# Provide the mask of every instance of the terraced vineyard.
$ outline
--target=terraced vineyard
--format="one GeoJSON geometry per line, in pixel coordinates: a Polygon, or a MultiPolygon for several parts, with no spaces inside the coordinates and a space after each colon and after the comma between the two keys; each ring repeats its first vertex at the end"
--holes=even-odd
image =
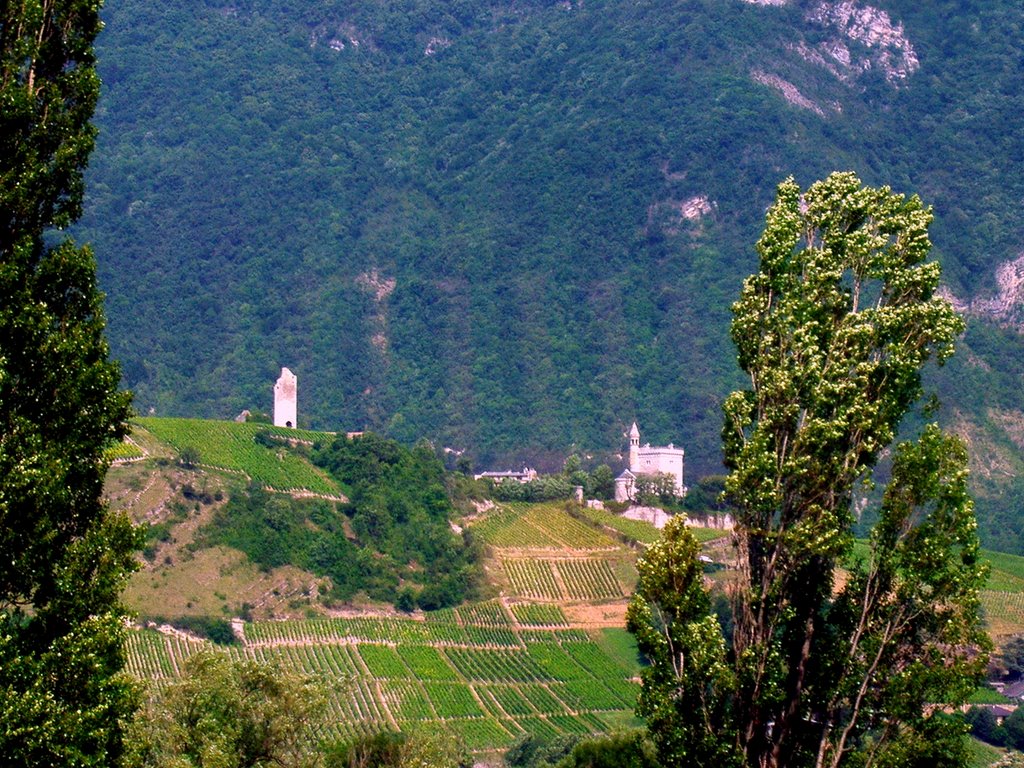
{"type": "Polygon", "coordinates": [[[510,609],[518,622],[524,626],[567,626],[568,623],[564,614],[558,606],[530,603],[515,603],[510,605],[510,609]]]}
{"type": "Polygon", "coordinates": [[[603,532],[572,517],[565,510],[565,501],[540,504],[510,503],[473,525],[474,532],[481,538],[496,547],[527,549],[537,548],[587,550],[614,550],[619,545],[603,532]]]}
{"type": "MultiPolygon", "coordinates": [[[[223,651],[237,657],[272,662],[322,677],[331,693],[329,735],[346,738],[378,730],[416,724],[446,729],[458,735],[471,750],[486,751],[505,748],[522,732],[552,735],[567,733],[603,733],[629,718],[639,689],[628,661],[614,658],[595,641],[601,638],[576,629],[537,629],[541,626],[566,625],[565,615],[555,606],[493,601],[445,612],[426,621],[395,617],[315,620],[245,624],[243,644],[223,651]]],[[[187,657],[213,645],[148,629],[132,632],[128,642],[129,672],[144,679],[168,680],[178,675],[187,657]]]]}
{"type": "MultiPolygon", "coordinates": [[[[524,731],[540,735],[607,733],[635,721],[633,710],[639,690],[636,649],[623,630],[625,602],[635,583],[637,550],[598,522],[572,516],[563,502],[536,505],[514,504],[495,509],[471,524],[471,531],[486,544],[486,566],[502,598],[433,612],[416,619],[393,615],[245,623],[243,643],[221,651],[235,657],[271,662],[322,677],[330,692],[328,736],[345,739],[376,731],[416,726],[449,731],[479,753],[502,750],[524,731]]],[[[261,483],[281,488],[294,487],[296,476],[310,490],[339,492],[289,468],[287,482],[274,477],[275,462],[302,461],[290,451],[264,447],[252,439],[265,426],[172,419],[139,421],[140,443],[152,454],[162,446],[200,446],[201,462],[244,473],[261,483]]],[[[150,629],[133,632],[129,644],[129,671],[162,686],[182,672],[186,658],[212,645],[176,634],[163,634],[150,629]]],[[[317,435],[281,430],[300,440],[317,435]]]]}
{"type": "MultiPolygon", "coordinates": [[[[577,519],[578,509],[570,510],[564,501],[539,504],[508,504],[490,511],[485,517],[472,523],[471,531],[489,545],[492,571],[500,581],[505,595],[525,600],[519,606],[513,604],[512,611],[543,611],[536,603],[584,603],[622,601],[632,592],[636,577],[634,565],[636,554],[621,538],[613,539],[603,518],[577,519]]],[[[637,536],[650,541],[656,540],[657,531],[648,523],[624,520],[638,531],[637,536]]],[[[539,626],[554,626],[558,621],[544,622],[539,616],[527,622],[539,626]]]]}
{"type": "Polygon", "coordinates": [[[187,448],[199,449],[201,465],[240,474],[265,487],[283,491],[304,491],[334,497],[342,494],[338,484],[323,471],[285,448],[288,440],[311,443],[333,437],[325,433],[274,427],[266,424],[217,421],[197,419],[145,417],[133,421],[136,430],[144,430],[177,452],[187,448]],[[261,445],[255,441],[256,435],[263,431],[282,441],[281,449],[261,445]]]}
{"type": "Polygon", "coordinates": [[[602,600],[624,598],[624,590],[617,580],[611,566],[607,560],[574,558],[548,559],[519,558],[515,559],[505,559],[501,561],[515,594],[532,598],[551,600],[602,600]]]}
{"type": "Polygon", "coordinates": [[[112,462],[119,462],[137,460],[145,457],[145,452],[134,442],[128,438],[112,446],[105,451],[105,457],[112,462]]]}
{"type": "Polygon", "coordinates": [[[997,644],[1010,636],[1021,634],[1024,630],[1024,557],[988,551],[982,551],[982,557],[990,563],[990,573],[986,589],[981,592],[981,600],[987,627],[997,644]]]}
{"type": "MultiPolygon", "coordinates": [[[[524,731],[544,736],[609,732],[630,721],[639,686],[635,645],[623,627],[622,610],[634,584],[636,550],[607,532],[611,528],[632,542],[649,543],[657,538],[651,525],[588,509],[582,519],[571,516],[563,503],[503,506],[470,524],[473,532],[487,544],[489,570],[504,596],[500,599],[433,612],[420,621],[393,615],[244,624],[244,644],[222,651],[236,657],[267,661],[322,677],[330,692],[329,736],[347,738],[382,730],[415,726],[446,729],[479,753],[503,749],[524,731]]],[[[1024,629],[1024,559],[987,552],[993,571],[982,598],[989,627],[997,641],[1024,629]]],[[[141,629],[131,635],[128,650],[128,669],[139,677],[163,684],[179,675],[187,657],[211,645],[182,636],[141,629]]],[[[236,457],[209,459],[246,467],[238,437],[257,425],[227,425],[235,444],[236,457]]],[[[190,439],[186,420],[163,420],[172,424],[157,437],[170,443],[169,431],[184,445],[190,439]]],[[[694,530],[704,540],[720,536],[721,532],[694,530]]],[[[225,437],[220,444],[225,452],[231,442],[225,437]]]]}
{"type": "Polygon", "coordinates": [[[645,545],[652,544],[660,538],[660,531],[652,525],[646,522],[626,518],[603,509],[596,509],[584,507],[577,512],[582,516],[601,526],[615,530],[629,540],[645,545]]]}

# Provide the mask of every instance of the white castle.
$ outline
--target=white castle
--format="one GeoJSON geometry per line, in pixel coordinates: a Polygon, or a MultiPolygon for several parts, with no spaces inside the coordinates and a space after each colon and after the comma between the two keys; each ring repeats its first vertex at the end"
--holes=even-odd
{"type": "Polygon", "coordinates": [[[279,378],[274,385],[274,411],[273,422],[275,426],[293,428],[297,427],[297,378],[288,368],[283,367],[279,378]]]}
{"type": "Polygon", "coordinates": [[[615,501],[631,501],[635,493],[635,480],[640,475],[653,475],[660,474],[669,475],[673,478],[676,496],[684,496],[686,489],[683,483],[684,463],[684,450],[673,445],[661,446],[640,445],[640,433],[637,425],[634,421],[629,434],[629,468],[622,472],[615,480],[615,501]]]}

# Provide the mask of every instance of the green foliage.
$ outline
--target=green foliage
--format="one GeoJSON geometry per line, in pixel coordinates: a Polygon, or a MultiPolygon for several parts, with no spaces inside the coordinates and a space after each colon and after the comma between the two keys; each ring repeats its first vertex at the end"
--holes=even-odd
{"type": "Polygon", "coordinates": [[[891,743],[878,752],[878,765],[887,768],[961,768],[967,765],[969,754],[965,736],[965,726],[959,715],[949,715],[939,712],[923,721],[910,726],[904,725],[896,728],[891,743]]]}
{"type": "Polygon", "coordinates": [[[342,436],[316,450],[312,459],[350,489],[350,501],[344,508],[357,542],[342,541],[340,529],[333,542],[318,541],[310,563],[335,579],[342,568],[348,570],[347,583],[377,599],[396,601],[400,579],[422,585],[415,600],[422,609],[433,610],[456,604],[472,594],[480,579],[479,553],[470,538],[456,536],[449,525],[454,510],[446,494],[444,466],[425,443],[410,449],[371,433],[350,439],[342,436]]]}
{"type": "Polygon", "coordinates": [[[1011,637],[1000,649],[998,658],[1006,670],[1007,675],[1015,677],[1021,677],[1024,673],[1024,636],[1011,637]]]}
{"type": "Polygon", "coordinates": [[[415,768],[419,766],[434,768],[469,768],[474,763],[463,745],[450,733],[428,732],[424,730],[414,730],[407,733],[381,732],[359,738],[351,742],[339,744],[327,750],[323,763],[325,768],[415,768]]]}
{"type": "Polygon", "coordinates": [[[586,489],[588,498],[594,498],[602,500],[609,500],[614,498],[614,474],[611,468],[606,464],[601,464],[594,469],[590,474],[586,485],[586,489]]]}
{"type": "Polygon", "coordinates": [[[599,768],[655,768],[659,766],[651,745],[640,732],[619,733],[597,738],[581,739],[577,736],[565,736],[550,738],[543,738],[531,733],[524,733],[510,746],[504,757],[504,764],[510,768],[599,768]]]}
{"type": "Polygon", "coordinates": [[[675,493],[675,478],[669,474],[657,473],[659,474],[641,474],[635,478],[635,495],[637,503],[647,506],[674,506],[680,501],[675,493]]]}
{"type": "Polygon", "coordinates": [[[725,475],[711,475],[702,477],[695,483],[690,484],[682,505],[684,510],[692,517],[704,518],[710,515],[721,515],[729,512],[730,508],[724,497],[725,483],[725,475]]]}
{"type": "Polygon", "coordinates": [[[400,768],[402,764],[402,749],[407,737],[400,733],[383,731],[358,738],[350,742],[342,742],[327,748],[324,763],[326,768],[400,768]]]}
{"type": "Polygon", "coordinates": [[[1005,739],[1005,744],[1013,747],[1018,750],[1024,751],[1024,713],[1019,707],[1003,722],[1003,732],[1005,739]]]}
{"type": "MultiPolygon", "coordinates": [[[[554,471],[568,450],[614,455],[631,417],[639,416],[656,439],[683,441],[690,477],[721,472],[718,402],[740,382],[727,341],[732,286],[753,268],[750,248],[782,167],[808,182],[837,167],[857,168],[873,184],[913,185],[936,204],[935,234],[950,286],[963,300],[989,297],[995,265],[1016,253],[1023,238],[1024,140],[1014,118],[1024,110],[1019,40],[1024,11],[1016,0],[928,4],[889,0],[884,9],[912,43],[921,67],[894,85],[860,57],[873,52],[808,19],[799,4],[771,8],[740,2],[585,3],[404,0],[324,2],[250,0],[227,11],[215,0],[179,5],[117,0],[107,4],[100,65],[106,86],[85,231],[99,246],[114,348],[142,412],[224,417],[270,408],[270,384],[285,363],[302,379],[301,414],[323,429],[372,429],[408,443],[427,434],[440,444],[471,451],[477,466],[527,457],[554,471]],[[824,113],[800,108],[753,77],[757,69],[788,81],[824,113]],[[853,66],[845,73],[828,52],[833,36],[850,46],[853,66]],[[694,222],[677,213],[686,202],[706,196],[712,211],[694,222]]],[[[1020,407],[1020,335],[978,320],[967,331],[973,358],[938,376],[943,396],[973,420],[984,417],[985,401],[1020,407]]],[[[1021,526],[1009,525],[1024,495],[1020,480],[997,482],[979,501],[987,540],[1024,553],[1021,526]]]]}
{"type": "Polygon", "coordinates": [[[669,765],[692,763],[704,766],[738,765],[733,746],[735,734],[729,730],[728,700],[737,683],[727,661],[725,643],[703,584],[703,573],[699,559],[700,546],[685,525],[685,518],[673,517],[664,527],[661,539],[650,547],[638,563],[640,580],[627,612],[627,627],[636,636],[638,647],[651,664],[641,673],[644,685],[637,707],[638,714],[645,719],[662,763],[669,765]]]}
{"type": "Polygon", "coordinates": [[[132,723],[131,758],[134,764],[156,768],[177,768],[182,765],[200,768],[255,768],[266,765],[299,768],[316,765],[318,761],[316,735],[325,714],[325,692],[317,681],[265,663],[232,660],[221,654],[206,652],[193,656],[187,661],[185,677],[165,687],[151,689],[146,705],[132,723]]]}
{"type": "Polygon", "coordinates": [[[160,624],[169,624],[178,628],[207,639],[218,645],[235,645],[239,642],[232,629],[230,622],[225,619],[205,616],[184,616],[172,619],[158,616],[148,616],[148,620],[160,624]]]}
{"type": "Polygon", "coordinates": [[[194,446],[188,445],[182,447],[179,453],[179,464],[186,469],[194,469],[201,463],[201,452],[194,446]]]}
{"type": "Polygon", "coordinates": [[[696,543],[667,526],[664,543],[646,554],[629,618],[642,650],[652,661],[638,709],[648,715],[660,755],[671,762],[720,750],[710,761],[762,766],[844,766],[869,758],[883,765],[963,765],[963,723],[941,716],[935,705],[965,702],[983,676],[987,645],[979,620],[979,594],[988,573],[980,558],[973,505],[967,491],[966,447],[931,424],[896,446],[866,556],[852,565],[854,484],[871,477],[879,456],[895,439],[901,420],[921,393],[921,367],[931,358],[946,359],[963,325],[947,301],[936,296],[939,265],[927,262],[929,213],[917,199],[862,185],[852,173],[836,173],[802,192],[791,179],[782,183],[758,245],[761,270],[746,281],[731,326],[740,364],[750,377],[751,389],[734,392],[725,402],[724,453],[730,472],[724,486],[735,511],[740,570],[733,596],[732,654],[726,656],[722,629],[712,615],[697,572],[696,543]],[[844,584],[837,588],[834,575],[842,564],[850,569],[844,584]]]}
{"type": "Polygon", "coordinates": [[[984,742],[996,746],[1005,746],[1007,739],[1007,731],[998,722],[996,717],[991,708],[974,706],[965,713],[965,721],[969,727],[971,735],[984,742]]]}
{"type": "Polygon", "coordinates": [[[508,768],[547,768],[558,764],[562,759],[566,758],[579,741],[577,736],[564,736],[551,739],[544,739],[528,732],[518,737],[505,753],[504,762],[508,768]]]}
{"type": "Polygon", "coordinates": [[[298,499],[251,488],[232,494],[227,504],[217,510],[212,521],[201,533],[209,544],[223,544],[241,550],[256,564],[266,569],[287,565],[295,565],[331,579],[331,596],[342,600],[350,598],[361,588],[379,599],[389,600],[398,580],[391,565],[376,558],[374,549],[362,550],[346,536],[344,517],[333,503],[321,500],[298,499]]]}
{"type": "Polygon", "coordinates": [[[599,738],[583,740],[574,747],[571,753],[557,764],[559,768],[657,768],[661,765],[658,761],[652,744],[639,732],[614,734],[599,738]]]}
{"type": "Polygon", "coordinates": [[[123,664],[124,612],[117,598],[128,574],[137,567],[133,555],[140,542],[128,519],[109,513],[100,499],[108,452],[126,436],[130,396],[118,390],[120,369],[108,359],[102,303],[91,250],[58,233],[80,217],[83,191],[83,171],[97,135],[90,121],[100,91],[92,44],[100,28],[97,3],[80,0],[31,1],[0,7],[0,552],[0,740],[0,753],[7,765],[96,765],[116,762],[122,753],[122,724],[136,704],[133,686],[119,674],[123,664]]]}
{"type": "Polygon", "coordinates": [[[803,193],[791,180],[782,184],[758,246],[762,270],[747,280],[734,310],[733,334],[741,367],[751,375],[752,390],[733,393],[727,401],[723,442],[730,473],[725,489],[737,509],[737,532],[746,567],[733,638],[741,678],[740,745],[748,760],[797,761],[819,754],[836,766],[876,727],[882,750],[899,733],[901,751],[933,726],[924,705],[966,698],[980,669],[973,647],[985,644],[978,620],[978,593],[986,574],[979,560],[973,508],[966,489],[966,453],[960,442],[929,426],[917,441],[899,444],[867,563],[832,601],[834,571],[853,546],[850,509],[855,481],[869,473],[921,391],[920,369],[929,358],[946,359],[963,324],[946,301],[934,296],[940,267],[927,261],[930,214],[917,199],[863,186],[853,174],[834,174],[803,193]],[[812,710],[825,728],[809,735],[798,724],[812,710]],[[916,661],[902,664],[909,650],[916,661]]]}
{"type": "Polygon", "coordinates": [[[491,494],[495,500],[509,502],[521,501],[526,502],[538,502],[570,499],[573,494],[573,483],[563,475],[541,475],[535,479],[525,483],[506,481],[496,483],[491,494]]]}

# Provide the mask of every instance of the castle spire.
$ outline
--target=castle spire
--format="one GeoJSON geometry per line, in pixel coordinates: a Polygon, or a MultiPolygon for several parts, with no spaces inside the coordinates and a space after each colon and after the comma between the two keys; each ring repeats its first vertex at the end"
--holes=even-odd
{"type": "Polygon", "coordinates": [[[629,467],[632,472],[636,473],[639,469],[639,457],[640,433],[635,420],[629,433],[629,467]]]}

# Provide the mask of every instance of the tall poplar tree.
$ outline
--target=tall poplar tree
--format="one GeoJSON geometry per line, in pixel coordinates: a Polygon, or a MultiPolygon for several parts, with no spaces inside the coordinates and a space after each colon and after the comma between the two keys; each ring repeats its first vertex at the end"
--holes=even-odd
{"type": "Polygon", "coordinates": [[[130,397],[118,390],[119,370],[109,357],[92,253],[59,233],[81,214],[84,169],[96,135],[90,123],[99,90],[92,44],[100,28],[97,0],[20,0],[0,2],[0,755],[6,765],[110,765],[121,754],[121,725],[134,706],[132,687],[119,673],[123,665],[123,617],[118,596],[126,575],[132,569],[136,535],[128,520],[110,514],[101,502],[105,448],[125,435],[130,397]]]}
{"type": "Polygon", "coordinates": [[[930,212],[919,199],[865,186],[852,173],[837,173],[802,192],[791,179],[781,184],[758,246],[761,269],[747,280],[733,311],[732,337],[751,386],[726,399],[723,444],[729,474],[725,492],[735,506],[738,577],[732,588],[732,634],[729,652],[707,636],[706,609],[699,599],[669,597],[682,588],[691,595],[700,578],[662,555],[691,549],[680,529],[644,563],[628,622],[653,662],[639,706],[643,714],[655,714],[654,737],[671,764],[773,766],[957,766],[964,761],[960,726],[941,717],[941,706],[963,702],[982,674],[987,642],[980,623],[978,594],[984,580],[972,504],[966,489],[966,448],[932,424],[892,449],[891,475],[881,499],[866,555],[856,559],[852,532],[858,483],[872,480],[875,465],[896,439],[902,418],[922,394],[921,371],[927,360],[948,358],[963,324],[948,302],[936,295],[940,266],[928,261],[930,212]],[[702,712],[704,728],[684,725],[702,712]]]}

